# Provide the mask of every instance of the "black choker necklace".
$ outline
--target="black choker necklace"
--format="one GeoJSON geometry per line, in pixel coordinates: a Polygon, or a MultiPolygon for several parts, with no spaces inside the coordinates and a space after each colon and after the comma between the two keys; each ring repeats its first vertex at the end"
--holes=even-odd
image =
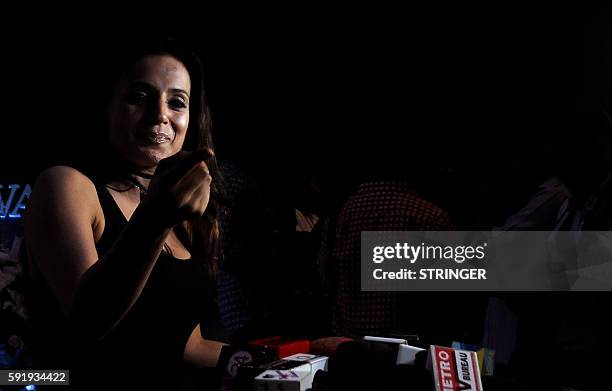
{"type": "Polygon", "coordinates": [[[134,186],[132,187],[139,188],[141,200],[147,193],[147,189],[139,182],[134,178],[130,176],[128,178],[131,183],[134,186]]]}

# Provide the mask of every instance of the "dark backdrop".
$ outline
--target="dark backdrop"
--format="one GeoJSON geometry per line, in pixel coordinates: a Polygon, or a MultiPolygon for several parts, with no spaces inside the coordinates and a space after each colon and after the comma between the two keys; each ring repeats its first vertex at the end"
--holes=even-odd
{"type": "MultiPolygon", "coordinates": [[[[482,209],[495,208],[499,216],[508,214],[549,170],[545,146],[552,139],[562,136],[557,126],[569,104],[586,99],[600,104],[607,95],[605,49],[605,10],[575,5],[542,7],[516,5],[472,6],[371,9],[238,10],[217,14],[183,6],[182,19],[149,15],[134,19],[57,17],[34,21],[28,13],[9,18],[1,30],[2,58],[0,64],[2,128],[0,143],[0,183],[32,182],[41,169],[76,154],[87,156],[99,138],[100,120],[94,115],[101,105],[98,88],[116,40],[124,34],[167,33],[185,39],[201,56],[205,69],[205,79],[214,116],[214,133],[220,157],[235,158],[257,166],[264,155],[272,164],[280,181],[321,168],[331,183],[349,182],[378,161],[393,156],[393,163],[432,173],[426,187],[451,209],[470,200],[482,209]],[[450,175],[441,180],[436,174],[441,168],[450,175]]],[[[473,220],[474,228],[493,222],[473,220]]]]}

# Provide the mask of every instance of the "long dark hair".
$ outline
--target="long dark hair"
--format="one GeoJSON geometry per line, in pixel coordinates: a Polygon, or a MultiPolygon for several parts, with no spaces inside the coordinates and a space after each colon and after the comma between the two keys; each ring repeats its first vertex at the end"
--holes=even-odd
{"type": "MultiPolygon", "coordinates": [[[[211,131],[212,127],[211,114],[204,86],[202,66],[196,54],[176,39],[170,38],[131,39],[123,39],[115,46],[111,64],[104,64],[106,77],[99,81],[105,83],[102,106],[106,109],[110,101],[115,87],[127,69],[147,55],[169,55],[177,59],[186,67],[191,79],[190,109],[190,119],[182,151],[206,149],[214,150],[211,131]]],[[[224,198],[223,183],[216,157],[214,156],[206,161],[212,180],[210,202],[202,218],[193,218],[176,227],[176,235],[191,252],[192,256],[203,259],[210,275],[215,276],[221,257],[221,235],[219,217],[224,198]]],[[[108,136],[108,130],[105,126],[102,142],[103,147],[99,148],[102,155],[93,163],[86,163],[86,171],[97,183],[106,184],[113,182],[129,183],[131,168],[122,156],[112,148],[108,136]]],[[[102,123],[107,124],[106,110],[104,110],[102,123]]],[[[128,184],[125,190],[130,188],[128,184]]]]}

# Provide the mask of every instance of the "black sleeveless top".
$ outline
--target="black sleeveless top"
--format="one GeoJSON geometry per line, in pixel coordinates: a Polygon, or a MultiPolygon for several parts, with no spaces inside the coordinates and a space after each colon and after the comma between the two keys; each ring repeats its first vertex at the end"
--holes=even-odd
{"type": "MultiPolygon", "coordinates": [[[[32,350],[40,368],[69,368],[72,389],[104,390],[113,389],[161,389],[168,390],[179,389],[181,368],[184,348],[193,329],[199,322],[206,338],[220,340],[223,333],[212,282],[208,275],[201,259],[178,260],[162,251],[141,294],[131,309],[113,330],[99,341],[85,343],[75,339],[68,323],[49,288],[41,277],[30,279],[26,299],[32,335],[32,350]]],[[[98,254],[101,258],[110,248],[127,224],[125,217],[105,186],[96,186],[100,203],[105,217],[105,228],[102,236],[96,244],[98,254]]],[[[31,277],[38,271],[34,270],[29,273],[31,277]]],[[[114,288],[110,283],[109,291],[114,288]]]]}

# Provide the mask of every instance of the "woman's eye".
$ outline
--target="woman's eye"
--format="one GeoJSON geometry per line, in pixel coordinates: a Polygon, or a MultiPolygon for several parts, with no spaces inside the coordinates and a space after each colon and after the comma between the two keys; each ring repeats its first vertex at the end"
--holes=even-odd
{"type": "Polygon", "coordinates": [[[178,109],[182,109],[187,107],[187,105],[184,99],[179,97],[174,97],[176,98],[171,98],[168,103],[172,108],[178,109]]]}
{"type": "Polygon", "coordinates": [[[132,91],[127,94],[127,101],[131,104],[135,105],[145,103],[147,98],[146,94],[140,91],[132,91]]]}

